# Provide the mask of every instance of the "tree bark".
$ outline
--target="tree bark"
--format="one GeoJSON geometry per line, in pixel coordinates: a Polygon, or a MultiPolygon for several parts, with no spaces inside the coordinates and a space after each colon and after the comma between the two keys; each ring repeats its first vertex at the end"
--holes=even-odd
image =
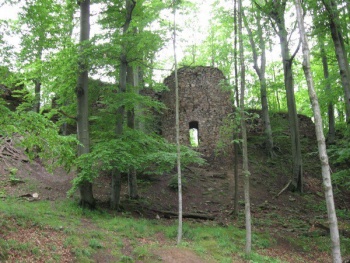
{"type": "MultiPolygon", "coordinates": [[[[214,220],[215,218],[215,216],[210,214],[190,213],[184,213],[182,214],[183,218],[191,218],[195,219],[210,220],[214,220]]],[[[178,212],[169,211],[165,211],[161,210],[151,209],[155,212],[162,214],[166,217],[178,216],[178,212]]]]}
{"type": "Polygon", "coordinates": [[[350,125],[350,73],[348,55],[345,46],[342,32],[341,31],[341,27],[338,22],[339,20],[339,16],[336,2],[333,0],[322,0],[323,3],[328,13],[329,23],[332,39],[334,44],[336,57],[337,59],[340,72],[340,76],[344,92],[344,97],[346,118],[346,122],[350,125]]]}
{"type": "Polygon", "coordinates": [[[180,139],[179,116],[179,92],[178,75],[176,47],[176,35],[177,31],[176,20],[176,1],[174,0],[172,4],[173,4],[173,49],[174,61],[175,73],[174,71],[175,77],[175,116],[176,138],[177,160],[177,164],[178,186],[178,229],[177,242],[178,246],[182,241],[183,227],[183,222],[182,193],[182,185],[181,162],[181,151],[180,139]]]}
{"type": "MultiPolygon", "coordinates": [[[[143,106],[138,104],[136,107],[135,122],[135,128],[144,132],[146,132],[145,120],[142,120],[142,116],[144,116],[144,113],[143,106]]],[[[139,93],[140,95],[140,89],[141,91],[144,87],[144,83],[143,70],[142,71],[141,67],[137,67],[136,70],[136,74],[134,74],[134,83],[137,88],[138,95],[139,93]]],[[[150,72],[150,76],[151,75],[154,73],[150,72]]]]}
{"type": "Polygon", "coordinates": [[[121,173],[117,168],[113,169],[111,177],[112,178],[111,187],[111,196],[110,205],[111,209],[115,210],[119,210],[120,199],[121,185],[121,173]]]}
{"type": "Polygon", "coordinates": [[[259,41],[259,46],[261,53],[260,62],[261,60],[260,67],[258,64],[258,57],[257,50],[253,36],[252,30],[250,28],[243,12],[243,20],[248,33],[248,35],[252,50],[253,54],[253,58],[254,68],[258,76],[260,84],[260,89],[262,112],[263,122],[264,126],[265,138],[265,143],[267,155],[271,157],[274,157],[272,130],[271,125],[269,114],[269,110],[267,98],[267,89],[265,73],[266,65],[266,54],[265,41],[263,35],[261,24],[261,19],[260,12],[261,11],[257,10],[256,20],[257,28],[257,33],[259,41]]]}
{"type": "Polygon", "coordinates": [[[327,138],[329,144],[333,144],[335,140],[335,124],[334,107],[331,94],[332,93],[331,86],[329,80],[328,59],[325,51],[324,42],[322,38],[323,37],[318,37],[318,41],[320,45],[320,52],[322,60],[323,69],[324,77],[326,82],[325,89],[328,99],[329,99],[328,104],[328,134],[327,138]]]}
{"type": "Polygon", "coordinates": [[[302,41],[303,51],[303,68],[307,83],[308,87],[309,95],[312,105],[314,115],[316,135],[318,144],[319,155],[322,167],[322,174],[328,215],[328,219],[330,227],[330,232],[332,244],[332,249],[333,263],[341,263],[342,261],[341,257],[339,233],[337,219],[335,209],[332,186],[331,182],[330,169],[327,152],[325,140],[323,132],[323,128],[321,114],[317,96],[315,91],[314,86],[310,64],[310,53],[307,39],[305,31],[303,18],[301,5],[300,0],[295,0],[295,4],[296,8],[299,27],[300,35],[302,41]]]}
{"type": "MultiPolygon", "coordinates": [[[[35,92],[33,111],[37,113],[41,112],[40,111],[41,103],[41,84],[42,86],[41,79],[41,69],[38,77],[33,81],[34,83],[34,94],[35,92]]],[[[43,44],[44,39],[42,35],[43,34],[40,34],[38,44],[39,46],[37,52],[37,60],[42,60],[43,44]]]]}
{"type": "MultiPolygon", "coordinates": [[[[137,199],[139,197],[138,193],[137,182],[137,174],[135,169],[131,169],[128,174],[128,180],[129,198],[133,199],[137,199]]],[[[138,72],[134,72],[133,68],[129,65],[127,68],[127,91],[130,92],[134,92],[133,90],[136,86],[134,80],[135,82],[134,73],[138,74],[136,73],[138,72]]],[[[135,119],[134,108],[127,110],[127,124],[128,128],[133,129],[135,129],[135,119]]]]}
{"type": "MultiPolygon", "coordinates": [[[[237,15],[237,0],[234,0],[234,55],[234,64],[235,86],[234,85],[235,100],[236,106],[238,109],[239,105],[239,100],[238,79],[238,60],[237,51],[238,35],[237,28],[238,24],[237,15]]],[[[239,143],[237,142],[235,143],[234,144],[234,162],[233,166],[234,174],[234,208],[233,213],[235,217],[238,216],[238,211],[239,207],[238,205],[239,193],[238,195],[239,187],[239,178],[238,167],[239,161],[238,163],[239,149],[239,143]]],[[[233,140],[238,139],[240,135],[234,131],[233,132],[233,140]]]]}
{"type": "Polygon", "coordinates": [[[262,9],[269,17],[280,41],[282,61],[284,72],[284,81],[286,92],[289,124],[290,128],[290,134],[292,150],[293,174],[293,186],[295,191],[303,192],[303,170],[301,150],[299,124],[294,93],[294,83],[292,67],[294,56],[291,56],[288,45],[287,34],[284,17],[286,5],[286,0],[281,0],[277,1],[273,1],[269,2],[269,9],[262,9]]]}
{"type": "MultiPolygon", "coordinates": [[[[118,210],[120,201],[121,183],[121,172],[115,167],[112,172],[111,195],[110,206],[112,210],[118,210]]],[[[119,81],[118,93],[125,93],[126,89],[126,80],[127,64],[126,57],[123,53],[120,57],[119,81]]],[[[117,111],[116,118],[116,129],[115,131],[116,137],[120,137],[123,133],[123,129],[125,110],[125,106],[120,106],[117,111]]]]}
{"type": "MultiPolygon", "coordinates": [[[[80,73],[78,78],[78,82],[76,90],[77,98],[77,134],[80,145],[78,145],[78,157],[82,155],[90,152],[89,124],[88,123],[88,70],[87,59],[84,54],[84,50],[89,39],[90,31],[90,0],[79,1],[80,5],[80,11],[81,15],[80,24],[80,56],[79,65],[80,73]]],[[[86,180],[79,185],[80,195],[80,203],[83,207],[94,208],[95,204],[95,201],[93,197],[92,183],[86,180]]],[[[78,171],[79,173],[79,166],[78,171]]]]}
{"type": "Polygon", "coordinates": [[[281,36],[281,43],[284,73],[286,93],[287,98],[288,116],[290,129],[291,143],[292,147],[293,175],[293,184],[296,191],[303,192],[303,171],[301,149],[300,138],[299,125],[294,94],[294,82],[292,70],[292,60],[288,54],[287,39],[281,36]]]}
{"type": "Polygon", "coordinates": [[[250,174],[248,164],[248,158],[247,135],[246,126],[244,102],[245,92],[245,76],[244,53],[243,40],[242,27],[243,13],[242,4],[242,0],[238,0],[238,26],[239,48],[239,54],[241,71],[240,74],[241,78],[240,81],[240,102],[241,124],[242,141],[243,159],[243,165],[244,187],[245,211],[246,240],[245,251],[246,255],[250,255],[251,251],[252,242],[251,225],[250,198],[250,191],[249,186],[250,174]]]}
{"type": "MultiPolygon", "coordinates": [[[[110,205],[112,210],[118,210],[119,208],[120,195],[121,181],[121,172],[116,168],[114,168],[112,174],[112,184],[110,205]]],[[[127,56],[126,45],[127,44],[123,43],[120,58],[119,81],[118,93],[122,94],[126,92],[127,88],[127,71],[128,63],[127,56]]],[[[134,8],[137,3],[132,0],[125,0],[125,7],[126,5],[125,14],[125,22],[123,26],[123,35],[127,35],[132,18],[132,13],[134,8]]],[[[116,128],[115,133],[117,138],[123,134],[123,129],[125,110],[125,106],[120,106],[117,111],[116,120],[116,128]]]]}
{"type": "Polygon", "coordinates": [[[41,81],[39,79],[37,79],[35,80],[34,81],[35,88],[34,86],[35,92],[34,104],[33,111],[37,113],[41,112],[40,111],[41,97],[41,81]]]}

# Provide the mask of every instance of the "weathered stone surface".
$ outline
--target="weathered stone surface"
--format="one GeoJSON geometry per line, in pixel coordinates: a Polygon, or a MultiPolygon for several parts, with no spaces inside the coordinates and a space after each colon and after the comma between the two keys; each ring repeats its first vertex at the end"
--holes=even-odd
{"type": "MultiPolygon", "coordinates": [[[[222,85],[225,81],[225,77],[219,69],[210,67],[204,67],[186,67],[178,70],[179,96],[180,144],[190,146],[190,140],[189,131],[191,127],[198,127],[199,145],[196,149],[203,154],[206,159],[211,160],[215,159],[215,150],[219,137],[219,131],[223,118],[233,111],[229,91],[223,89],[222,85]]],[[[166,105],[168,109],[162,116],[161,123],[162,135],[171,142],[176,142],[175,117],[175,85],[174,72],[163,81],[170,91],[162,92],[161,97],[162,102],[166,105]]]]}

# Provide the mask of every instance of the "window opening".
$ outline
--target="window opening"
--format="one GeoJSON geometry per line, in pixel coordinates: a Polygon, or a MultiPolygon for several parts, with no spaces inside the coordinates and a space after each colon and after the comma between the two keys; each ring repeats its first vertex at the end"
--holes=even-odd
{"type": "Polygon", "coordinates": [[[197,121],[191,121],[189,124],[189,131],[190,145],[193,147],[198,147],[199,145],[199,125],[197,121]]]}

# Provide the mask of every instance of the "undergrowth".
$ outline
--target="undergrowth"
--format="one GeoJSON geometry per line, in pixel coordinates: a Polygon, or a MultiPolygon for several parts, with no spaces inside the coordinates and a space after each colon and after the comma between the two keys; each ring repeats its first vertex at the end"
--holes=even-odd
{"type": "MultiPolygon", "coordinates": [[[[78,262],[94,262],[94,256],[100,251],[107,253],[117,262],[134,262],[138,260],[145,262],[155,262],[155,257],[153,251],[161,247],[175,246],[177,231],[176,223],[169,225],[169,221],[157,220],[136,219],[120,214],[112,214],[102,211],[94,211],[84,210],[71,201],[58,201],[54,202],[44,201],[29,202],[12,198],[0,201],[0,220],[1,228],[0,235],[5,236],[19,227],[26,228],[50,229],[51,233],[62,233],[65,237],[63,246],[68,247],[78,262]],[[124,253],[126,242],[130,250],[128,255],[124,253]],[[159,241],[156,234],[162,234],[164,240],[159,241]]],[[[210,262],[232,262],[233,255],[244,257],[244,231],[233,226],[225,227],[219,226],[212,222],[195,223],[191,222],[184,222],[184,241],[180,247],[186,247],[210,262]]],[[[23,243],[12,240],[3,239],[0,243],[0,257],[5,260],[11,251],[24,256],[28,253],[35,254],[39,257],[42,250],[39,245],[29,240],[23,243]]],[[[254,235],[253,248],[258,249],[269,247],[273,241],[267,234],[254,235]]],[[[278,262],[280,261],[253,253],[251,262],[278,262]]],[[[60,256],[55,254],[56,246],[51,246],[51,253],[53,262],[60,262],[60,256]]]]}

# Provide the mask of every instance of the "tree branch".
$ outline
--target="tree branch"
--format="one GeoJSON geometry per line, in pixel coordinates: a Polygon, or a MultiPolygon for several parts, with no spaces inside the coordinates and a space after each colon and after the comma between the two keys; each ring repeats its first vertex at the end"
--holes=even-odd
{"type": "Polygon", "coordinates": [[[290,60],[291,64],[292,62],[294,59],[294,58],[299,50],[301,45],[301,39],[299,39],[299,42],[297,47],[295,51],[291,57],[290,60]]]}
{"type": "Polygon", "coordinates": [[[60,113],[65,116],[76,121],[77,121],[77,117],[76,116],[72,116],[68,114],[62,110],[60,110],[60,109],[56,111],[59,113],[60,113]]]}

